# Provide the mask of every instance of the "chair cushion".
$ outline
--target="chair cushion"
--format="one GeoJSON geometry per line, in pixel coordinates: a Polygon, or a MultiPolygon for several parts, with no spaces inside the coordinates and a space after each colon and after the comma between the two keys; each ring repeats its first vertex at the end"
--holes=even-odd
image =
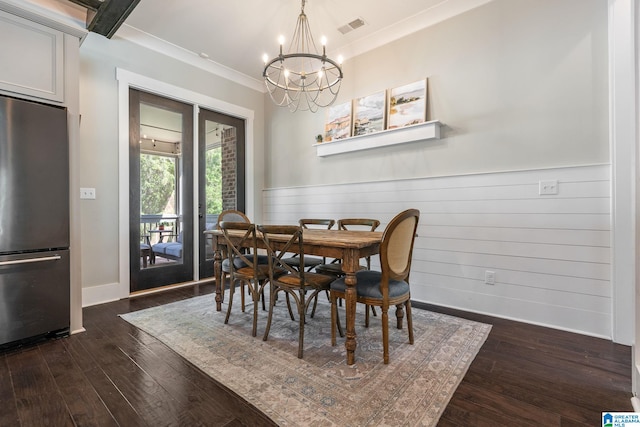
{"type": "MultiPolygon", "coordinates": [[[[325,274],[337,276],[344,275],[344,271],[342,269],[342,265],[339,261],[338,263],[323,264],[315,266],[315,271],[321,274],[325,274]]],[[[368,266],[360,265],[359,268],[361,270],[366,270],[368,266]]]]}
{"type": "Polygon", "coordinates": [[[140,246],[140,250],[149,250],[151,248],[150,245],[141,243],[140,246]]]}
{"type": "Polygon", "coordinates": [[[165,249],[165,254],[171,256],[178,258],[182,258],[182,247],[183,249],[182,243],[172,242],[168,243],[165,249]]]}
{"type": "Polygon", "coordinates": [[[160,255],[160,256],[165,255],[171,256],[177,258],[182,258],[182,244],[175,242],[162,242],[153,245],[152,248],[153,252],[160,255]]]}
{"type": "MultiPolygon", "coordinates": [[[[330,284],[335,279],[331,276],[327,276],[315,273],[304,272],[305,286],[310,288],[323,289],[329,289],[330,284]]],[[[289,287],[293,287],[295,288],[300,286],[300,277],[297,273],[295,274],[287,274],[283,275],[277,279],[280,284],[288,285],[289,287]]]]}
{"type": "MultiPolygon", "coordinates": [[[[247,265],[241,258],[235,257],[234,260],[234,268],[237,270],[247,267],[247,265]]],[[[222,271],[227,273],[230,272],[229,259],[225,258],[221,264],[222,271]]],[[[267,255],[258,255],[258,265],[267,265],[269,261],[267,255]]],[[[250,256],[249,254],[247,258],[251,259],[250,256]]]]}
{"type": "MultiPolygon", "coordinates": [[[[304,261],[304,267],[313,267],[320,264],[324,262],[322,258],[315,257],[309,256],[305,256],[304,261]]],[[[293,267],[298,267],[300,262],[299,257],[295,256],[297,257],[286,258],[282,260],[282,262],[293,267]]]]}
{"type": "Polygon", "coordinates": [[[166,252],[166,247],[171,244],[173,243],[171,242],[163,242],[161,243],[157,243],[153,245],[152,244],[152,248],[153,252],[160,254],[165,254],[166,252]]]}
{"type": "Polygon", "coordinates": [[[315,267],[315,271],[322,274],[329,274],[337,276],[344,274],[342,270],[342,264],[340,263],[335,263],[331,264],[324,264],[318,265],[315,267]]]}
{"type": "MultiPolygon", "coordinates": [[[[382,294],[380,288],[380,283],[382,275],[380,271],[366,270],[361,270],[356,273],[356,281],[357,279],[356,289],[358,296],[370,298],[382,299],[382,294]]],[[[391,280],[389,283],[389,297],[394,298],[409,293],[410,289],[409,285],[406,281],[391,280]]],[[[335,280],[331,285],[331,289],[341,292],[345,292],[346,285],[345,282],[345,277],[335,280]]]]}

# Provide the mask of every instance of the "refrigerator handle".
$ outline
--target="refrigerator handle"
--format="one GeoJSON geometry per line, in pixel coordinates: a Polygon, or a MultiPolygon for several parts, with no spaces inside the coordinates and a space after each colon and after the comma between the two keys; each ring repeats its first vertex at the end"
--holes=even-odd
{"type": "Polygon", "coordinates": [[[40,262],[60,260],[61,256],[57,255],[55,256],[36,258],[32,258],[20,260],[6,261],[2,261],[0,262],[0,266],[14,265],[21,264],[40,262]]]}

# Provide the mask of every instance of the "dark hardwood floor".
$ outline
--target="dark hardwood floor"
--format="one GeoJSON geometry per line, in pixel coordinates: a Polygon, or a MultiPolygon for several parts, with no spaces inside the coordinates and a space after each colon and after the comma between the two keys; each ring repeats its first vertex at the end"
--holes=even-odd
{"type": "MultiPolygon", "coordinates": [[[[233,393],[211,379],[155,339],[124,322],[117,315],[194,296],[190,287],[96,306],[84,309],[85,333],[0,353],[0,426],[195,426],[199,425],[236,426],[274,425],[268,418],[233,393]]],[[[493,324],[493,330],[440,419],[439,426],[601,426],[601,411],[631,411],[631,352],[629,347],[614,344],[608,341],[520,323],[430,306],[429,309],[493,324]]],[[[200,286],[200,294],[213,292],[212,286],[200,286]]]]}

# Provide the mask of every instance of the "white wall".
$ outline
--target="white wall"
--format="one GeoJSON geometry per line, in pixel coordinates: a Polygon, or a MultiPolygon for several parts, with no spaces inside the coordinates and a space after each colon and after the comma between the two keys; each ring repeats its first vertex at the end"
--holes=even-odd
{"type": "Polygon", "coordinates": [[[325,113],[292,115],[285,109],[268,106],[266,136],[268,159],[266,187],[381,180],[588,164],[609,163],[608,120],[607,4],[599,0],[496,0],[485,5],[365,54],[346,61],[344,83],[337,102],[345,101],[424,78],[429,78],[429,119],[437,119],[445,124],[442,140],[425,144],[415,144],[347,154],[326,158],[317,158],[312,147],[315,135],[322,132],[325,113]]]}
{"type": "MultiPolygon", "coordinates": [[[[300,217],[368,217],[381,219],[381,230],[397,212],[412,207],[421,211],[411,273],[412,299],[544,325],[601,337],[611,338],[610,185],[610,166],[604,165],[465,175],[271,189],[264,191],[265,221],[272,223],[295,223],[300,217]],[[539,195],[539,180],[559,181],[558,195],[539,195]],[[486,270],[495,272],[495,285],[484,284],[486,270]]],[[[371,264],[380,266],[376,258],[371,264]]]]}
{"type": "MultiPolygon", "coordinates": [[[[119,160],[118,83],[116,79],[116,69],[120,68],[178,88],[238,106],[255,112],[253,123],[254,147],[254,158],[261,159],[263,155],[264,98],[262,93],[213,75],[199,68],[191,66],[128,41],[117,36],[110,40],[91,32],[80,48],[80,109],[81,115],[80,186],[96,188],[97,200],[83,200],[81,204],[82,232],[82,279],[85,305],[123,296],[118,292],[120,280],[119,275],[120,267],[118,258],[120,239],[127,236],[119,236],[119,194],[118,190],[119,160]]],[[[251,166],[255,181],[250,184],[259,192],[262,188],[263,164],[260,160],[251,166]]],[[[261,212],[258,199],[257,211],[261,212]]]]}
{"type": "Polygon", "coordinates": [[[322,132],[324,115],[294,114],[267,106],[266,137],[267,152],[265,220],[290,222],[303,215],[357,216],[378,217],[385,220],[406,207],[418,207],[423,211],[412,273],[413,295],[418,300],[506,317],[613,339],[612,309],[610,156],[609,152],[608,3],[597,0],[497,0],[346,62],[340,102],[427,77],[429,81],[428,119],[444,122],[442,139],[319,158],[314,155],[313,136],[322,132]],[[542,179],[559,179],[560,194],[550,197],[538,196],[538,182],[542,179]],[[484,285],[484,271],[496,271],[496,286],[484,285]]]}

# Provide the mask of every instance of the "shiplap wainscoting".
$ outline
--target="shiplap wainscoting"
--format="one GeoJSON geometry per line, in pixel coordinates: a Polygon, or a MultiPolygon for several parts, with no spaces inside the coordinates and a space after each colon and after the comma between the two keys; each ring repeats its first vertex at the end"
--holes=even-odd
{"type": "Polygon", "coordinates": [[[606,165],[590,166],[350,184],[268,189],[264,191],[264,223],[295,223],[302,217],[364,217],[380,219],[381,231],[395,214],[407,208],[419,208],[421,215],[411,274],[412,296],[415,300],[513,319],[611,339],[611,321],[610,196],[610,167],[606,165]],[[539,181],[558,180],[558,195],[539,195],[539,181]],[[495,285],[485,284],[485,271],[495,272],[495,285]]]}

